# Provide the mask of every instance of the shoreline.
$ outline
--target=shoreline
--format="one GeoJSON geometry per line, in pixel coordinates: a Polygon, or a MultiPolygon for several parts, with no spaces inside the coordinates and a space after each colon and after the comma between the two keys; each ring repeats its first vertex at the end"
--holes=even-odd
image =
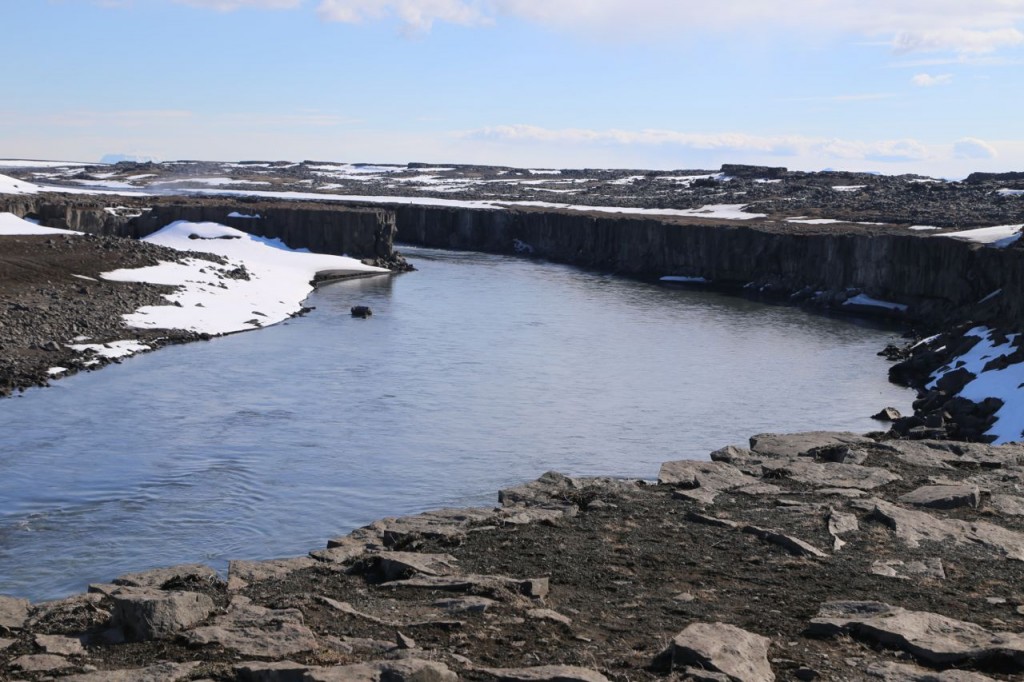
{"type": "Polygon", "coordinates": [[[658,679],[671,669],[680,679],[1009,680],[1024,669],[1024,596],[1018,589],[1024,577],[1024,445],[992,446],[934,441],[880,441],[848,433],[755,435],[749,449],[730,446],[711,454],[712,461],[665,462],[656,483],[619,479],[570,478],[554,473],[499,493],[499,507],[436,511],[376,521],[299,558],[231,562],[226,582],[205,566],[187,565],[127,575],[65,599],[35,604],[0,598],[0,667],[12,679],[165,679],[270,680],[414,679],[613,680],[658,679]],[[713,644],[725,637],[738,644],[738,652],[724,653],[713,644]]]}

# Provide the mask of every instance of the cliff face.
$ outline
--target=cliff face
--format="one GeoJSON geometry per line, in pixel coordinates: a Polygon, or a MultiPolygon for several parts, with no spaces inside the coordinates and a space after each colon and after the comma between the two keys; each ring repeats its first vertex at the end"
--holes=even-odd
{"type": "Polygon", "coordinates": [[[674,275],[704,277],[723,289],[750,286],[766,292],[812,298],[825,305],[840,305],[852,288],[879,299],[907,304],[909,318],[938,323],[971,319],[1017,325],[1024,321],[1024,248],[999,249],[886,227],[792,225],[754,222],[747,224],[537,209],[504,210],[402,205],[365,205],[210,198],[118,198],[100,203],[95,197],[0,197],[0,209],[39,219],[43,225],[140,238],[175,220],[216,221],[261,236],[279,238],[293,247],[362,258],[397,267],[402,259],[393,251],[394,240],[418,246],[522,255],[639,277],[674,275]]]}
{"type": "Polygon", "coordinates": [[[9,196],[0,198],[0,210],[39,220],[42,225],[93,233],[138,238],[146,236],[177,220],[218,222],[256,235],[280,239],[293,248],[307,248],[313,251],[371,260],[389,266],[398,262],[393,246],[396,227],[394,212],[384,209],[332,205],[199,199],[175,201],[118,197],[100,203],[93,197],[78,199],[70,197],[9,196]]]}
{"type": "Polygon", "coordinates": [[[583,213],[522,210],[455,209],[432,207],[396,206],[399,242],[438,248],[471,249],[497,253],[522,253],[554,261],[637,276],[687,275],[703,277],[722,287],[742,287],[752,283],[759,288],[787,294],[804,290],[841,292],[855,287],[876,298],[908,304],[910,316],[935,322],[979,316],[1024,321],[1024,280],[1024,251],[1012,248],[996,249],[950,239],[889,230],[781,228],[769,226],[672,222],[644,217],[618,217],[583,213]],[[979,307],[977,303],[999,289],[1003,291],[979,307]]]}

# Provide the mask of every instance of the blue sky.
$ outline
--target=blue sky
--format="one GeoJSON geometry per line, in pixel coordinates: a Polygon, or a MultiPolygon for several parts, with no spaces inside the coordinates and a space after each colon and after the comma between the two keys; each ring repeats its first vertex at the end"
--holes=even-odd
{"type": "Polygon", "coordinates": [[[1019,123],[1024,106],[1024,0],[788,0],[784,5],[761,0],[165,0],[22,0],[4,3],[0,111],[0,157],[94,160],[111,153],[170,159],[302,159],[389,162],[485,163],[552,167],[715,168],[722,163],[761,163],[808,170],[832,168],[959,177],[973,170],[1024,169],[1024,133],[1019,123]]]}

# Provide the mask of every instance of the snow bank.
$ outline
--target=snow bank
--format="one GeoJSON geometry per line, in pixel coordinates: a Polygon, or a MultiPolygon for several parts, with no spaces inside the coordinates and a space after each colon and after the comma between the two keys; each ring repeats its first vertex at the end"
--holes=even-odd
{"type": "Polygon", "coordinates": [[[0,175],[0,194],[34,194],[39,192],[40,188],[35,184],[20,180],[4,175],[0,175]]]}
{"type": "Polygon", "coordinates": [[[1008,335],[1005,342],[999,343],[994,339],[992,330],[986,327],[976,327],[964,334],[981,339],[973,348],[934,373],[931,381],[925,388],[934,389],[940,377],[962,366],[977,377],[965,386],[958,395],[974,402],[979,403],[990,397],[1002,400],[1004,404],[995,414],[996,421],[986,434],[996,437],[995,444],[1022,440],[1022,429],[1024,425],[1024,392],[1019,388],[1024,382],[1024,363],[1011,364],[1003,369],[984,370],[985,365],[992,360],[1013,353],[1016,349],[1013,342],[1019,335],[1008,335]]]}
{"type": "Polygon", "coordinates": [[[27,235],[44,235],[67,234],[79,235],[80,233],[69,230],[54,228],[42,227],[32,221],[21,218],[9,213],[0,213],[0,236],[27,235]]]}
{"type": "Polygon", "coordinates": [[[988,245],[995,248],[1005,248],[1019,239],[1021,230],[1024,224],[1015,224],[972,229],[963,231],[946,233],[938,236],[970,241],[988,245]]]}
{"type": "Polygon", "coordinates": [[[209,252],[225,257],[229,263],[222,265],[199,259],[188,259],[182,263],[163,263],[145,268],[116,270],[102,275],[107,280],[142,282],[180,286],[180,290],[166,296],[170,305],[144,307],[124,317],[127,324],[135,328],[182,329],[211,334],[220,334],[255,329],[282,321],[300,309],[302,303],[312,290],[311,281],[317,273],[326,271],[349,274],[388,273],[385,269],[365,265],[353,258],[309,253],[288,248],[282,242],[254,236],[216,223],[194,223],[178,221],[145,238],[149,242],[177,249],[209,252]]]}

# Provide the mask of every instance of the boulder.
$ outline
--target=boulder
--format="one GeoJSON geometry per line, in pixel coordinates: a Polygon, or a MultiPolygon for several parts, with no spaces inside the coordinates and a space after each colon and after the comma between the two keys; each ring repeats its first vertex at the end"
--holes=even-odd
{"type": "Polygon", "coordinates": [[[886,407],[871,417],[873,419],[886,422],[890,422],[894,421],[902,416],[898,409],[891,407],[886,407]]]}
{"type": "Polygon", "coordinates": [[[677,635],[662,656],[670,661],[673,667],[697,666],[702,669],[721,673],[738,682],[771,682],[776,680],[767,657],[770,640],[732,625],[721,623],[693,623],[677,635]]]}
{"type": "Polygon", "coordinates": [[[0,595],[0,628],[7,630],[17,630],[22,628],[28,619],[29,614],[30,602],[26,600],[0,595]]]}
{"type": "Polygon", "coordinates": [[[208,626],[200,627],[188,632],[184,636],[191,644],[198,645],[214,644],[237,651],[242,655],[281,659],[299,653],[316,649],[318,642],[312,631],[304,625],[302,613],[296,609],[270,609],[239,601],[232,603],[227,612],[208,626]]]}
{"type": "Polygon", "coordinates": [[[135,588],[127,587],[112,594],[114,623],[123,630],[128,638],[142,641],[169,637],[206,619],[214,609],[213,601],[207,595],[191,592],[168,592],[147,588],[135,588]]]}
{"type": "Polygon", "coordinates": [[[949,509],[964,507],[977,508],[980,504],[981,494],[977,485],[960,484],[958,485],[940,485],[924,486],[902,496],[898,499],[903,503],[932,508],[949,509]]]}
{"type": "Polygon", "coordinates": [[[824,603],[806,631],[809,636],[829,637],[847,634],[886,647],[905,651],[930,665],[947,666],[969,662],[975,664],[990,660],[997,660],[1016,671],[1024,670],[1024,635],[1008,632],[991,632],[976,624],[926,612],[912,611],[879,602],[837,601],[824,603]]]}

